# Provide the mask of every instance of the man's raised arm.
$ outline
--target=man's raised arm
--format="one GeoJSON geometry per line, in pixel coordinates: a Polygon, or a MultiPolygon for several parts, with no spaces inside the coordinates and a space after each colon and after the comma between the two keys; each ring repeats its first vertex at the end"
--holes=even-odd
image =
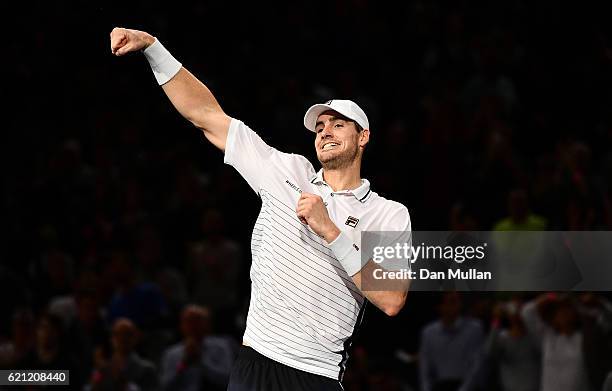
{"type": "Polygon", "coordinates": [[[114,28],[110,34],[111,50],[114,55],[121,56],[133,51],[143,51],[153,70],[155,77],[174,106],[181,115],[202,131],[207,139],[218,148],[224,151],[231,118],[225,114],[214,96],[207,87],[180,64],[161,44],[155,37],[143,31],[121,28],[114,28]]]}

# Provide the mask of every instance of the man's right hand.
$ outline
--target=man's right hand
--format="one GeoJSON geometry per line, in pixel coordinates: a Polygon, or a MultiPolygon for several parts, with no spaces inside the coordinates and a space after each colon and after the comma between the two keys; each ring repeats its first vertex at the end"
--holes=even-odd
{"type": "Polygon", "coordinates": [[[155,42],[155,38],[151,35],[143,31],[121,28],[114,28],[110,34],[111,48],[112,53],[117,56],[121,56],[131,52],[145,49],[155,42]]]}

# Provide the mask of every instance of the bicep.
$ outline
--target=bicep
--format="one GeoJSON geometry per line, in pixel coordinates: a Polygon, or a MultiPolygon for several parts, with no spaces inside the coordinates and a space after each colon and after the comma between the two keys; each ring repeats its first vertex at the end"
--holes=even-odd
{"type": "Polygon", "coordinates": [[[224,152],[226,148],[227,138],[231,121],[231,118],[223,112],[210,113],[207,123],[208,124],[206,129],[200,128],[200,129],[209,142],[219,149],[224,152]]]}
{"type": "Polygon", "coordinates": [[[207,86],[199,80],[185,68],[181,68],[177,74],[169,81],[161,87],[173,105],[179,112],[184,117],[204,133],[205,137],[218,148],[224,151],[225,147],[228,130],[231,119],[223,110],[214,96],[207,86]]]}

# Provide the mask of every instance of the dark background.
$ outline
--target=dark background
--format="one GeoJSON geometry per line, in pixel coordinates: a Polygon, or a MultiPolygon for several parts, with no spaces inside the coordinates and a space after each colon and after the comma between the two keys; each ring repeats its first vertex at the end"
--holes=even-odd
{"type": "MultiPolygon", "coordinates": [[[[408,206],[414,230],[491,229],[508,214],[508,196],[516,189],[527,195],[530,211],[544,220],[547,230],[608,230],[612,225],[612,98],[612,46],[608,7],[574,2],[538,1],[414,1],[391,3],[360,0],[290,4],[219,2],[59,2],[33,1],[4,5],[3,84],[2,190],[0,204],[2,337],[9,339],[11,314],[23,307],[40,314],[54,298],[73,295],[84,288],[94,291],[109,323],[108,306],[119,285],[112,260],[117,251],[126,254],[128,266],[138,281],[159,287],[170,310],[139,325],[146,331],[163,328],[175,331],[180,307],[194,300],[193,245],[221,241],[236,248],[237,275],[227,277],[235,297],[227,302],[200,302],[214,308],[217,332],[240,338],[248,295],[249,239],[259,208],[259,199],[232,168],[223,165],[223,154],[207,143],[198,131],[176,113],[156,84],[144,57],[136,53],[119,59],[110,54],[109,33],[116,26],[146,30],[156,36],[191,71],[211,88],[227,114],[242,120],[278,149],[303,154],[316,163],[312,134],[302,127],[303,112],[312,104],[336,97],[356,100],[369,115],[372,130],[362,174],[371,181],[373,190],[408,206]],[[171,270],[186,297],[170,299],[160,279],[162,270],[171,270]]],[[[435,315],[435,295],[415,292],[398,318],[389,320],[376,310],[369,312],[357,345],[371,356],[392,361],[398,347],[414,354],[418,346],[418,330],[435,315]]],[[[495,299],[493,294],[466,295],[466,310],[474,311],[495,299]]]]}

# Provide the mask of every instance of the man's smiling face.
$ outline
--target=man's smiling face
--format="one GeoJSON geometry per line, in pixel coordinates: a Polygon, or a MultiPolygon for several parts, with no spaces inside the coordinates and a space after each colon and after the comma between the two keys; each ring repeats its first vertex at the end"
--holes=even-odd
{"type": "Polygon", "coordinates": [[[364,142],[364,131],[353,121],[332,110],[324,111],[318,118],[315,129],[316,133],[315,146],[317,157],[324,169],[339,169],[350,165],[360,155],[360,147],[367,143],[367,135],[364,142]]]}

